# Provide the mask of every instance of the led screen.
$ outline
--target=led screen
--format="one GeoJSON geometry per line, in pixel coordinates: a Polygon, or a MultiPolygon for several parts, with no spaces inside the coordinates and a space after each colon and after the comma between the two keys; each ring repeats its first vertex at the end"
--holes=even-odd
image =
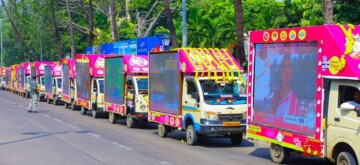
{"type": "Polygon", "coordinates": [[[90,92],[89,94],[90,88],[90,74],[89,63],[77,62],[77,66],[76,64],[77,70],[76,68],[77,75],[77,79],[76,83],[77,87],[77,94],[78,98],[86,100],[90,100],[90,92]]]}
{"type": "Polygon", "coordinates": [[[156,111],[173,114],[180,114],[179,105],[179,101],[180,93],[179,86],[180,78],[178,68],[178,53],[165,53],[163,54],[150,54],[150,79],[149,77],[150,93],[149,95],[150,99],[150,109],[156,111]]]}
{"type": "Polygon", "coordinates": [[[317,42],[301,42],[299,43],[260,44],[255,45],[254,90],[254,122],[266,125],[309,135],[313,135],[315,124],[315,108],[316,102],[315,98],[316,92],[316,82],[317,60],[318,45],[317,42]]]}
{"type": "Polygon", "coordinates": [[[115,104],[123,104],[123,96],[122,98],[124,91],[124,84],[123,63],[123,58],[118,57],[120,58],[109,58],[105,59],[105,102],[115,104]]]}
{"type": "Polygon", "coordinates": [[[63,76],[62,74],[63,78],[62,76],[63,81],[62,83],[63,87],[62,85],[62,90],[63,94],[67,95],[68,97],[70,94],[70,89],[69,82],[70,84],[69,71],[69,65],[64,65],[62,66],[63,72],[62,70],[63,76]]]}
{"type": "Polygon", "coordinates": [[[52,81],[53,83],[51,72],[51,66],[45,66],[44,71],[45,69],[45,75],[44,73],[45,79],[44,77],[45,81],[44,79],[45,87],[45,93],[52,93],[52,81]]]}

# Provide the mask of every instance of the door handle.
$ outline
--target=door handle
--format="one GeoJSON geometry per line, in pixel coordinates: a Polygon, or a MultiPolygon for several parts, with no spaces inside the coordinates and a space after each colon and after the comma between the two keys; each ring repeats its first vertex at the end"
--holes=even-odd
{"type": "Polygon", "coordinates": [[[340,118],[334,118],[334,121],[339,122],[340,122],[340,118]]]}

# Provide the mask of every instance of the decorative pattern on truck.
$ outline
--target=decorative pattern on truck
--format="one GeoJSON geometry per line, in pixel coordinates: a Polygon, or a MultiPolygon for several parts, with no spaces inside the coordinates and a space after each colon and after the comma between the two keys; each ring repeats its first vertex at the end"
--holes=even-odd
{"type": "Polygon", "coordinates": [[[305,43],[300,42],[296,43],[264,44],[255,44],[255,55],[254,90],[254,122],[258,122],[266,125],[270,124],[274,127],[295,130],[301,134],[314,135],[316,96],[316,84],[311,82],[316,82],[317,60],[318,56],[317,55],[317,42],[307,42],[305,43]]]}
{"type": "Polygon", "coordinates": [[[147,73],[148,71],[148,57],[146,56],[124,56],[124,72],[131,73],[147,73]]]}
{"type": "Polygon", "coordinates": [[[180,79],[178,72],[179,65],[178,58],[178,53],[165,53],[163,54],[150,54],[150,76],[149,83],[151,92],[149,98],[150,96],[150,110],[155,109],[160,112],[172,114],[180,114],[179,104],[179,98],[180,89],[179,85],[180,79]]]}

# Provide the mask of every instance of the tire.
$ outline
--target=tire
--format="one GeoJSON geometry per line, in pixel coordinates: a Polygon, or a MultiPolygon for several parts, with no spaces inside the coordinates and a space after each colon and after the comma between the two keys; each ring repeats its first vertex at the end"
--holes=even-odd
{"type": "Polygon", "coordinates": [[[131,114],[129,113],[126,117],[126,123],[128,128],[134,128],[135,124],[135,121],[131,114]]]}
{"type": "Polygon", "coordinates": [[[108,117],[109,115],[108,119],[109,117],[109,121],[111,124],[115,124],[116,122],[116,116],[113,112],[109,112],[109,113],[108,117]]]}
{"type": "Polygon", "coordinates": [[[95,110],[92,110],[92,117],[94,118],[98,118],[99,117],[99,113],[95,110]]]}
{"type": "Polygon", "coordinates": [[[66,102],[64,102],[64,106],[66,110],[68,107],[68,103],[66,102]]]}
{"type": "Polygon", "coordinates": [[[158,135],[163,138],[166,137],[169,131],[168,126],[162,124],[158,124],[158,135]]]}
{"type": "Polygon", "coordinates": [[[232,145],[240,145],[242,142],[243,138],[243,134],[241,133],[234,133],[236,134],[231,134],[230,137],[232,145]]]}
{"type": "Polygon", "coordinates": [[[342,152],[338,155],[338,156],[336,160],[336,164],[339,165],[356,165],[357,163],[354,157],[351,153],[344,151],[342,152]]]}
{"type": "Polygon", "coordinates": [[[81,107],[81,113],[82,115],[86,115],[86,111],[87,112],[85,108],[83,107],[81,107]]]}
{"type": "Polygon", "coordinates": [[[189,125],[186,130],[186,138],[187,144],[192,145],[197,145],[198,143],[198,137],[193,125],[189,125]]]}
{"type": "Polygon", "coordinates": [[[289,151],[288,149],[281,146],[277,144],[271,143],[270,150],[270,154],[271,158],[274,163],[282,164],[285,163],[289,155],[289,151]]]}
{"type": "Polygon", "coordinates": [[[51,101],[48,97],[47,99],[47,103],[50,104],[51,104],[51,101]]]}

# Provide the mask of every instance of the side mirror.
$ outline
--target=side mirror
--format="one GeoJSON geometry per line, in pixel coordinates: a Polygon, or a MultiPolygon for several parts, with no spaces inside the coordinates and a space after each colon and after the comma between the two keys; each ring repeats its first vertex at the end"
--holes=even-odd
{"type": "Polygon", "coordinates": [[[191,98],[195,99],[198,103],[199,101],[199,96],[197,92],[193,92],[191,95],[191,98]]]}

